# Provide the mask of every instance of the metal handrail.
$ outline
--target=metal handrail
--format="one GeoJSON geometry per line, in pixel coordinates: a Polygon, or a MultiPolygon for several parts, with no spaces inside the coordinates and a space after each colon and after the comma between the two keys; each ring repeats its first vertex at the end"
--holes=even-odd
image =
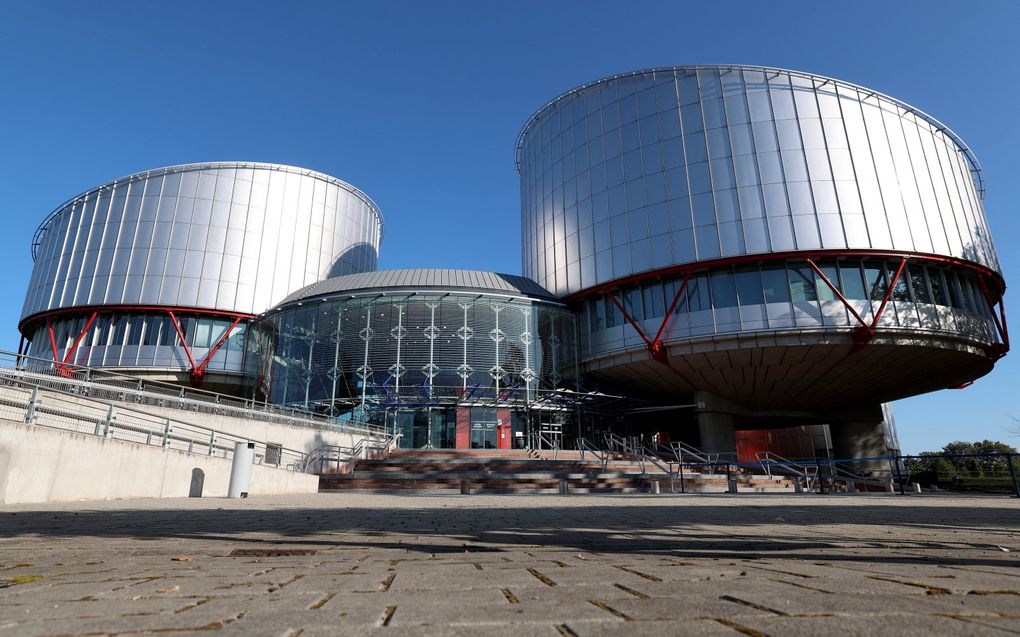
{"type": "Polygon", "coordinates": [[[0,350],[0,376],[23,378],[29,374],[39,382],[45,379],[60,389],[74,386],[72,393],[88,396],[98,392],[101,398],[165,407],[172,407],[275,423],[318,428],[334,431],[377,435],[385,429],[366,423],[332,422],[318,414],[240,399],[236,397],[128,375],[106,369],[80,366],[0,350]]]}
{"type": "MultiPolygon", "coordinates": [[[[673,463],[660,457],[654,449],[646,444],[639,446],[640,453],[639,456],[643,459],[645,459],[661,471],[669,476],[672,485],[675,471],[673,467],[673,463]],[[666,462],[664,467],[662,462],[666,462]]],[[[642,463],[642,472],[647,473],[644,468],[642,463]]]]}
{"type": "Polygon", "coordinates": [[[610,432],[605,432],[603,436],[609,450],[618,453],[640,455],[634,445],[630,444],[626,439],[610,432]]]}
{"type": "Polygon", "coordinates": [[[818,480],[818,465],[812,462],[799,462],[788,459],[768,451],[758,451],[755,455],[759,463],[763,468],[769,478],[773,477],[772,472],[773,467],[784,469],[796,476],[805,479],[809,487],[812,481],[818,480]]]}
{"type": "Polygon", "coordinates": [[[585,453],[591,453],[600,463],[602,467],[602,472],[605,473],[608,465],[608,453],[600,449],[583,437],[577,437],[577,445],[580,452],[580,459],[583,463],[585,453]]]}
{"type": "Polygon", "coordinates": [[[685,454],[692,457],[700,463],[708,465],[714,465],[719,461],[720,453],[712,453],[703,451],[685,443],[678,441],[672,441],[669,445],[676,456],[678,462],[683,462],[683,455],[685,454]]]}
{"type": "Polygon", "coordinates": [[[143,411],[33,383],[26,379],[0,387],[0,418],[5,408],[16,408],[20,413],[9,419],[21,421],[28,425],[43,426],[107,438],[226,458],[232,457],[234,443],[240,442],[256,444],[256,463],[297,471],[303,470],[308,454],[266,441],[260,441],[174,418],[167,418],[143,411]]]}

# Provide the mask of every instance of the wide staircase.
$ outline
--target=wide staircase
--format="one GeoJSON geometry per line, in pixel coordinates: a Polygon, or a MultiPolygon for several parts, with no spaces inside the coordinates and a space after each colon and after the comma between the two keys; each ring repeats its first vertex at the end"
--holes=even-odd
{"type": "Polygon", "coordinates": [[[384,457],[356,460],[347,472],[323,473],[320,477],[320,491],[353,490],[373,492],[427,493],[431,492],[512,493],[723,493],[729,491],[732,478],[738,492],[795,492],[794,479],[751,473],[744,469],[727,472],[725,467],[703,467],[670,465],[629,454],[605,452],[601,455],[572,450],[395,450],[384,457]]]}

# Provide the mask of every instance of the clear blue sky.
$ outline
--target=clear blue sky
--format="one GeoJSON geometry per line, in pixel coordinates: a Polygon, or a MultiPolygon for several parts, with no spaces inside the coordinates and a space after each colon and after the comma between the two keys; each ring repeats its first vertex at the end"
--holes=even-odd
{"type": "MultiPolygon", "coordinates": [[[[194,161],[251,160],[299,165],[335,175],[363,189],[381,206],[386,222],[380,267],[441,266],[520,272],[518,181],[513,164],[513,142],[524,121],[550,98],[583,82],[618,72],[652,66],[691,63],[749,63],[810,71],[875,88],[921,108],[949,125],[969,143],[985,166],[988,194],[985,203],[1007,282],[1020,286],[1017,156],[1020,95],[1019,2],[456,2],[89,2],[5,2],[0,9],[0,213],[2,217],[3,290],[10,302],[0,305],[0,348],[17,348],[16,326],[31,268],[30,239],[37,224],[63,200],[104,181],[144,169],[194,161]]],[[[904,450],[935,449],[954,439],[1009,439],[1010,415],[1020,416],[1020,350],[970,388],[910,398],[895,405],[904,450]]],[[[1020,297],[1007,296],[1007,308],[1020,313],[1020,297]]]]}

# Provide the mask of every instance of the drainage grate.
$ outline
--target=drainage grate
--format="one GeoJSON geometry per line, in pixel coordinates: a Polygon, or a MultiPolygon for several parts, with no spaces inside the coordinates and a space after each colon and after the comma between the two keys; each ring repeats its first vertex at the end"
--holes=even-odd
{"type": "Polygon", "coordinates": [[[310,549],[235,549],[230,552],[229,557],[277,557],[300,556],[310,556],[316,554],[316,550],[310,549]]]}

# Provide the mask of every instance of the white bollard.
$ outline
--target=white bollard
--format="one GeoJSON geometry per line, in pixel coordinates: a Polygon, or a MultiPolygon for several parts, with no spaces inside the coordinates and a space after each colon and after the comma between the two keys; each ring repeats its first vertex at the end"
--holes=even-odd
{"type": "Polygon", "coordinates": [[[255,443],[249,442],[237,442],[235,444],[227,497],[232,498],[246,498],[249,491],[252,467],[255,455],[255,443]]]}

